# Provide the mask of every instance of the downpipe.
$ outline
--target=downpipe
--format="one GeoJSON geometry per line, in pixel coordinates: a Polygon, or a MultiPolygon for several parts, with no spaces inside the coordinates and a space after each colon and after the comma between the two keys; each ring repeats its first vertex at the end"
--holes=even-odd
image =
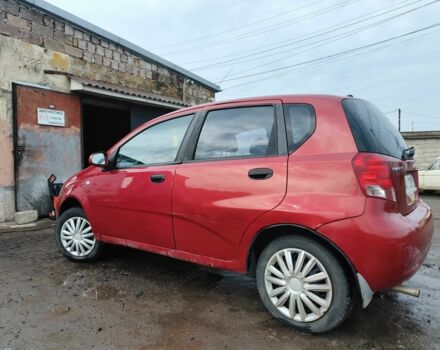
{"type": "Polygon", "coordinates": [[[420,295],[420,289],[418,288],[410,287],[402,284],[389,289],[392,291],[404,294],[415,297],[419,297],[420,295]]]}

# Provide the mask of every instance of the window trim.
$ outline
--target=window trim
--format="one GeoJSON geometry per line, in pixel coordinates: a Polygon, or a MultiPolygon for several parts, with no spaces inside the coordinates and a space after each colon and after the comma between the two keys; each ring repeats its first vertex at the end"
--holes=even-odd
{"type": "Polygon", "coordinates": [[[193,163],[217,161],[265,158],[277,157],[278,156],[286,153],[286,141],[284,144],[280,138],[280,131],[285,130],[284,122],[280,113],[279,107],[282,103],[263,103],[261,104],[249,104],[226,106],[218,106],[217,108],[202,110],[200,114],[184,154],[182,161],[182,163],[193,163]],[[275,129],[274,133],[275,153],[263,156],[259,155],[250,155],[223,157],[204,159],[194,159],[197,146],[200,136],[208,114],[214,111],[243,108],[251,108],[254,107],[273,107],[274,125],[275,129]],[[279,126],[280,122],[283,123],[281,127],[279,126]]]}
{"type": "Polygon", "coordinates": [[[108,170],[119,170],[136,169],[147,168],[153,166],[158,166],[178,164],[182,163],[182,150],[188,141],[189,136],[193,131],[198,112],[193,112],[193,113],[176,116],[172,118],[161,121],[157,123],[151,125],[141,130],[131,137],[125,142],[121,145],[118,148],[114,153],[109,161],[110,166],[108,170]],[[181,143],[178,150],[174,161],[168,162],[151,163],[134,166],[126,167],[117,167],[117,158],[122,147],[140,134],[151,128],[163,123],[177,119],[192,116],[192,118],[186,130],[181,143]]]}
{"type": "Polygon", "coordinates": [[[284,121],[286,126],[287,147],[289,155],[290,155],[300,148],[311,136],[315,133],[317,125],[317,115],[316,110],[312,104],[308,103],[302,103],[298,102],[296,103],[284,103],[283,106],[284,121]],[[313,112],[314,122],[314,126],[312,130],[294,147],[293,146],[294,143],[292,137],[292,127],[291,123],[287,121],[288,115],[287,110],[289,106],[304,106],[310,108],[313,112]]]}

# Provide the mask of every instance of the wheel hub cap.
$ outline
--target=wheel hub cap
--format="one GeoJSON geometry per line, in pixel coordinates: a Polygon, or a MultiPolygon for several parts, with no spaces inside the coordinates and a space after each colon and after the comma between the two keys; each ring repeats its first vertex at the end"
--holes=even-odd
{"type": "Polygon", "coordinates": [[[85,256],[89,254],[94,249],[96,242],[90,223],[85,219],[81,217],[72,217],[65,221],[62,226],[60,234],[61,242],[65,250],[74,256],[85,256]]]}
{"type": "Polygon", "coordinates": [[[303,286],[301,281],[299,278],[293,277],[288,281],[288,285],[292,292],[299,293],[303,290],[303,286]]]}
{"type": "Polygon", "coordinates": [[[332,284],[329,276],[326,270],[320,261],[314,256],[307,251],[295,248],[288,248],[276,252],[269,260],[265,269],[265,283],[266,291],[269,296],[272,303],[283,315],[297,322],[312,322],[322,317],[329,310],[332,300],[332,284]]]}

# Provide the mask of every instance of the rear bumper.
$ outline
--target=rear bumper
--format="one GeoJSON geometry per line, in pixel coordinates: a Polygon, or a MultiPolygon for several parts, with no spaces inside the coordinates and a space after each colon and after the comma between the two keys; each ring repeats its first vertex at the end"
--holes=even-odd
{"type": "Polygon", "coordinates": [[[434,229],[431,209],[421,199],[415,210],[405,216],[398,213],[386,211],[387,202],[382,200],[367,198],[364,214],[360,216],[331,223],[322,226],[317,230],[335,243],[347,256],[351,261],[358,273],[362,275],[372,290],[377,291],[391,288],[410,278],[420,267],[428,254],[434,229]]]}

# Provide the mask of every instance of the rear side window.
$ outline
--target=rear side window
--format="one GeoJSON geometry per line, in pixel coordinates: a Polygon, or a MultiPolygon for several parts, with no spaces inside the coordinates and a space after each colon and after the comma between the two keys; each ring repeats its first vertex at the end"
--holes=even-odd
{"type": "Polygon", "coordinates": [[[276,154],[276,137],[275,111],[273,106],[259,106],[257,107],[244,107],[210,111],[207,115],[201,131],[195,153],[194,159],[199,160],[235,157],[251,157],[266,156],[276,154]]]}
{"type": "Polygon", "coordinates": [[[300,147],[310,136],[314,132],[316,123],[316,118],[314,109],[311,105],[305,104],[285,104],[284,109],[289,149],[289,153],[290,153],[300,147]]]}
{"type": "Polygon", "coordinates": [[[359,152],[364,152],[377,153],[386,155],[401,159],[403,155],[403,151],[408,148],[402,136],[383,113],[371,103],[363,100],[353,99],[344,99],[342,103],[346,115],[354,138],[359,152]]]}

